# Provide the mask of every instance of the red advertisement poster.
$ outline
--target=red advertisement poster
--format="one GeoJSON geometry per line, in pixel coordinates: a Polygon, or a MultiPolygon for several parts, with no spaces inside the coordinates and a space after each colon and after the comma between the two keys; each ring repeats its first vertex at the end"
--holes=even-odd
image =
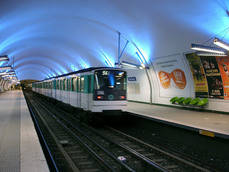
{"type": "Polygon", "coordinates": [[[216,57],[216,58],[220,72],[223,84],[224,92],[224,98],[225,100],[229,100],[229,57],[216,57]]]}

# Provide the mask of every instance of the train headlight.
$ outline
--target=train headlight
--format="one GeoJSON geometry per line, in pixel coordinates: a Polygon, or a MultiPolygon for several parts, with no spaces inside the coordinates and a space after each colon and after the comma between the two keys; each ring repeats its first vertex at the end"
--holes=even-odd
{"type": "Polygon", "coordinates": [[[125,96],[120,96],[120,99],[125,99],[125,96]]]}
{"type": "Polygon", "coordinates": [[[104,97],[101,96],[97,96],[97,99],[100,100],[104,97]]]}

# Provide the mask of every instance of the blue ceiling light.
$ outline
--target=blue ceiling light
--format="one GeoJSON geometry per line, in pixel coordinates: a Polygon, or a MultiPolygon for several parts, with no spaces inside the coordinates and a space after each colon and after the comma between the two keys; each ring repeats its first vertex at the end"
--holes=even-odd
{"type": "Polygon", "coordinates": [[[91,66],[87,63],[82,59],[80,59],[80,64],[82,68],[89,68],[91,66]]]}
{"type": "Polygon", "coordinates": [[[114,67],[115,65],[115,64],[112,58],[109,58],[111,57],[106,54],[106,52],[105,54],[103,50],[99,50],[101,51],[99,53],[100,57],[103,61],[101,62],[105,63],[108,67],[114,67]],[[104,57],[101,58],[102,55],[104,57]]]}
{"type": "Polygon", "coordinates": [[[145,68],[145,62],[144,58],[140,56],[138,52],[136,52],[137,55],[142,67],[145,68]]]}
{"type": "Polygon", "coordinates": [[[105,63],[110,67],[114,67],[114,63],[109,59],[111,58],[109,58],[104,54],[103,54],[105,59],[105,63]]]}
{"type": "Polygon", "coordinates": [[[70,67],[72,71],[76,71],[79,70],[75,65],[71,64],[70,67]]]}

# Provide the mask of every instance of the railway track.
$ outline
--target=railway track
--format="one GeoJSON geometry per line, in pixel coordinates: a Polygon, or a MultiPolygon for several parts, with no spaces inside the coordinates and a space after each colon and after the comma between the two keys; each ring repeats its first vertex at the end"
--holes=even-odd
{"type": "MultiPolygon", "coordinates": [[[[34,108],[38,112],[37,114],[44,125],[49,133],[49,137],[52,137],[61,153],[61,155],[56,156],[56,152],[54,150],[54,158],[57,162],[56,162],[57,166],[59,165],[60,171],[83,171],[87,172],[108,171],[134,171],[123,163],[121,162],[111,155],[109,155],[109,152],[105,150],[95,143],[90,139],[86,137],[82,134],[78,132],[74,131],[65,124],[59,119],[55,116],[41,104],[34,101],[30,103],[36,104],[34,108]],[[58,163],[59,162],[67,162],[67,165],[62,165],[58,163]]],[[[52,141],[49,146],[51,147],[54,145],[52,141]]]]}
{"type": "MultiPolygon", "coordinates": [[[[65,143],[63,149],[69,148],[72,152],[72,147],[80,142],[82,147],[89,149],[91,153],[90,153],[97,161],[99,163],[103,162],[103,170],[110,171],[178,171],[210,171],[190,162],[157,148],[147,144],[137,139],[120,132],[114,129],[107,127],[96,129],[86,125],[79,122],[78,118],[72,114],[68,113],[57,107],[55,108],[51,107],[51,105],[44,101],[34,100],[38,110],[40,111],[40,114],[47,114],[40,118],[44,121],[48,121],[49,127],[54,126],[50,130],[55,131],[59,131],[60,126],[62,126],[64,133],[58,137],[61,138],[65,143]],[[71,141],[71,137],[74,137],[78,138],[78,141],[71,141]],[[65,133],[69,133],[68,137],[65,133]]],[[[70,153],[70,159],[74,159],[74,155],[73,158],[70,153]]],[[[82,168],[78,170],[82,170],[82,168]]]]}

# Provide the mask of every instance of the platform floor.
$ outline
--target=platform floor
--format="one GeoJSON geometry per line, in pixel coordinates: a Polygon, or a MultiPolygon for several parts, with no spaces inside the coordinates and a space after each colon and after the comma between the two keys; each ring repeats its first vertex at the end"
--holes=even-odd
{"type": "Polygon", "coordinates": [[[36,172],[44,172],[49,171],[47,164],[34,127],[28,108],[23,95],[22,91],[8,91],[0,94],[0,171],[3,172],[36,172]]]}
{"type": "Polygon", "coordinates": [[[225,114],[216,113],[210,112],[204,112],[189,110],[182,109],[178,108],[146,104],[142,103],[128,102],[127,109],[127,111],[138,115],[141,115],[150,119],[158,121],[176,126],[193,130],[200,132],[203,130],[205,130],[213,132],[214,136],[222,137],[224,138],[228,138],[229,140],[229,115],[225,114]]]}

